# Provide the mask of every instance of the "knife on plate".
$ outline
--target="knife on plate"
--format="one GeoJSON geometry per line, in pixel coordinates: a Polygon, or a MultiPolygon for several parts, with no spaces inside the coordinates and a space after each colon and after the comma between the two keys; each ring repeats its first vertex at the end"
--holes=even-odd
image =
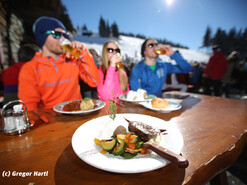
{"type": "Polygon", "coordinates": [[[180,168],[187,168],[189,164],[188,160],[182,156],[171,151],[161,146],[155,142],[153,142],[157,139],[158,141],[159,134],[161,134],[159,130],[156,129],[151,126],[141,122],[135,121],[130,121],[126,119],[125,119],[129,124],[129,131],[133,132],[141,138],[144,142],[142,146],[146,149],[149,149],[156,153],[160,156],[174,163],[180,168]]]}

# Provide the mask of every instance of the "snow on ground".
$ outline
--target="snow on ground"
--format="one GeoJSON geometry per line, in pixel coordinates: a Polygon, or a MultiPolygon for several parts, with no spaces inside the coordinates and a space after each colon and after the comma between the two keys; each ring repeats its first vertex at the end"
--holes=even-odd
{"type": "MultiPolygon", "coordinates": [[[[140,52],[141,50],[141,46],[144,41],[144,39],[137,38],[125,36],[120,35],[119,39],[113,38],[105,38],[99,37],[96,33],[91,36],[75,35],[74,40],[76,40],[80,41],[84,43],[88,49],[92,48],[96,49],[99,53],[100,55],[102,54],[102,50],[103,44],[109,40],[114,40],[118,42],[120,46],[123,58],[129,57],[131,58],[131,62],[137,63],[138,62],[142,59],[140,52]]],[[[176,51],[177,49],[183,57],[190,63],[198,62],[199,63],[207,63],[209,59],[209,55],[198,51],[186,49],[178,48],[172,48],[176,51]]],[[[171,62],[169,57],[164,55],[159,56],[162,60],[166,61],[171,62]]]]}

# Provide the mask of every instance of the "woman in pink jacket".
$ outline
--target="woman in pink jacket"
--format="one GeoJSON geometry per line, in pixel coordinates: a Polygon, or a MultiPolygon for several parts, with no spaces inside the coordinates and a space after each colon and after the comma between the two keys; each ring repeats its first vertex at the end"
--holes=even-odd
{"type": "Polygon", "coordinates": [[[126,94],[128,93],[129,89],[128,79],[126,73],[123,68],[119,67],[117,67],[117,63],[122,62],[121,51],[119,46],[117,42],[113,41],[109,41],[104,44],[102,52],[102,66],[99,67],[100,79],[100,84],[97,88],[97,93],[99,97],[103,100],[108,100],[117,98],[119,95],[126,94]]]}

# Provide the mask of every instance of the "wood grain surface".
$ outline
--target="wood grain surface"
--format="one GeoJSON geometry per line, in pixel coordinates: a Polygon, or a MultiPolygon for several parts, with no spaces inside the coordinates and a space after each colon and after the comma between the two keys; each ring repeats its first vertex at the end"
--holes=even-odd
{"type": "MultiPolygon", "coordinates": [[[[133,113],[149,115],[156,117],[175,125],[180,131],[184,140],[184,146],[181,154],[190,161],[188,168],[182,169],[171,163],[164,167],[153,171],[143,173],[131,174],[121,174],[104,171],[91,166],[84,162],[74,153],[71,143],[71,139],[76,129],[84,123],[94,118],[106,115],[106,112],[104,108],[98,111],[84,115],[64,115],[52,112],[54,110],[40,110],[41,113],[48,118],[50,123],[46,124],[39,120],[38,116],[30,112],[29,118],[36,121],[36,127],[21,135],[9,136],[0,133],[0,184],[6,185],[10,184],[27,185],[30,183],[46,185],[68,185],[87,184],[85,185],[98,184],[108,185],[115,184],[127,185],[150,184],[160,184],[175,185],[184,184],[199,185],[204,184],[208,181],[215,182],[215,179],[220,179],[225,170],[235,162],[247,142],[247,101],[243,101],[195,94],[172,92],[168,92],[177,95],[189,95],[188,97],[179,100],[182,106],[182,109],[168,113],[162,113],[147,109],[140,105],[126,102],[122,102],[125,106],[118,106],[118,113],[133,113]]],[[[106,108],[109,108],[109,102],[106,102],[106,108]]]]}

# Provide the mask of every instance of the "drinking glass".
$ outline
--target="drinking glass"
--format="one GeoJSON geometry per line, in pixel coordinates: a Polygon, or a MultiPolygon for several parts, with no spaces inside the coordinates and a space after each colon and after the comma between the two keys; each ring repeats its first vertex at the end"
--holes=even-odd
{"type": "Polygon", "coordinates": [[[65,51],[70,53],[70,54],[76,58],[77,58],[79,57],[81,52],[80,51],[78,48],[73,47],[70,45],[71,43],[72,42],[67,39],[64,39],[60,41],[60,44],[61,46],[65,51]]]}
{"type": "Polygon", "coordinates": [[[166,52],[157,46],[154,48],[155,53],[157,53],[159,55],[164,55],[166,52]]]}

